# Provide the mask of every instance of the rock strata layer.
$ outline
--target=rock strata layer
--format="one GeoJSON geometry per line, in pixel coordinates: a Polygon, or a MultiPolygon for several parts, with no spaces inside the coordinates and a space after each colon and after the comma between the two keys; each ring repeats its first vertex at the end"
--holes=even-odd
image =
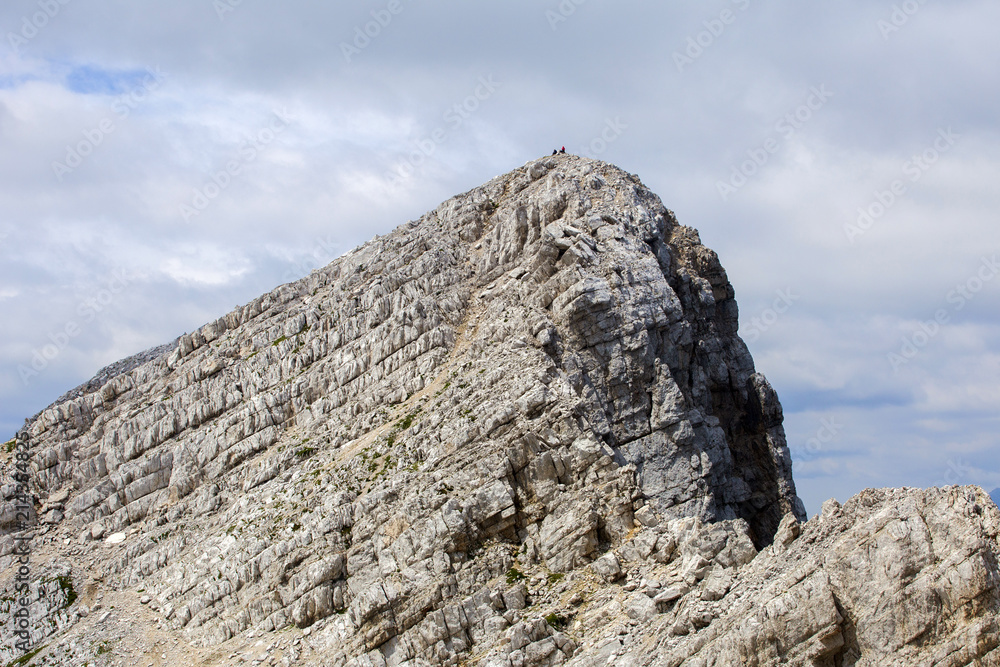
{"type": "MultiPolygon", "coordinates": [[[[31,641],[40,650],[29,663],[111,665],[126,657],[147,664],[486,665],[963,664],[996,658],[997,509],[979,489],[867,492],[807,523],[793,484],[779,401],[738,336],[735,294],[716,256],[633,176],[605,163],[568,155],[538,160],[446,202],[431,212],[159,349],[114,365],[26,423],[16,443],[31,449],[33,494],[31,641]]],[[[0,569],[6,604],[13,614],[17,566],[15,488],[7,484],[0,519],[0,569]]],[[[0,637],[0,664],[22,655],[7,625],[0,637]]]]}

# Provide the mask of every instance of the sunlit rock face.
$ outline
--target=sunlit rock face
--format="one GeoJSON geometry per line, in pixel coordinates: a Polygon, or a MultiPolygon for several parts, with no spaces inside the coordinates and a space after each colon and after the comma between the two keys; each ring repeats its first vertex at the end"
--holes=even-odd
{"type": "MultiPolygon", "coordinates": [[[[635,177],[607,163],[561,154],[537,160],[443,203],[438,208],[162,348],[117,363],[31,420],[17,436],[32,454],[34,592],[48,592],[34,607],[31,635],[47,664],[112,664],[113,659],[168,655],[166,664],[236,664],[261,657],[272,664],[420,665],[791,664],[924,664],[932,645],[975,638],[974,651],[956,648],[932,665],[994,650],[997,509],[975,488],[942,492],[872,492],[803,525],[777,398],[738,336],[735,294],[716,256],[635,177]],[[886,662],[893,650],[912,662],[886,662]]],[[[9,596],[16,583],[14,489],[6,487],[0,562],[9,596]]],[[[16,636],[5,630],[0,663],[21,656],[16,636]]]]}

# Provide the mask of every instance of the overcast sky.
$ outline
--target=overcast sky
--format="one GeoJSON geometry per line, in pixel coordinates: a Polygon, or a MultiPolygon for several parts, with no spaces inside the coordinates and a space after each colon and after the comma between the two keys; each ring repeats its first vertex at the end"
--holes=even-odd
{"type": "Polygon", "coordinates": [[[782,400],[798,489],[811,515],[828,496],[843,501],[866,486],[1000,485],[1000,231],[1000,151],[998,90],[1000,4],[984,0],[806,3],[728,0],[657,3],[615,0],[373,1],[155,0],[139,1],[5,0],[0,11],[0,436],[5,440],[33,413],[114,360],[174,338],[436,206],[439,202],[561,146],[615,163],[638,176],[719,255],[738,294],[742,335],[782,400]]]}

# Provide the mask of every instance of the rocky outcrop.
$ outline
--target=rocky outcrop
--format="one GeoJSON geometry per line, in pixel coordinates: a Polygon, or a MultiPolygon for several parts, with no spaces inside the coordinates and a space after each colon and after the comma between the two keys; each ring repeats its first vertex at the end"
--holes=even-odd
{"type": "MultiPolygon", "coordinates": [[[[1000,570],[997,565],[1000,510],[978,486],[923,490],[908,489],[867,490],[843,505],[828,500],[819,516],[801,526],[788,516],[774,543],[741,568],[730,568],[714,557],[709,575],[633,636],[620,652],[626,658],[616,664],[658,664],[672,666],[751,665],[889,666],[932,665],[1000,665],[1000,628],[996,614],[1000,606],[1000,570]]],[[[593,664],[584,654],[570,664],[593,664]]]]}
{"type": "MultiPolygon", "coordinates": [[[[17,436],[31,450],[37,522],[31,559],[83,594],[58,597],[32,611],[31,637],[47,664],[107,664],[110,655],[162,659],[205,665],[264,660],[274,664],[419,665],[503,665],[606,664],[612,656],[642,664],[723,664],[720,657],[755,653],[754,641],[773,636],[758,664],[814,655],[817,646],[868,648],[857,621],[870,603],[886,615],[884,601],[850,597],[851,567],[829,563],[784,571],[781,565],[801,546],[842,537],[845,551],[861,531],[827,516],[798,529],[805,512],[795,494],[779,401],[738,337],[735,295],[717,258],[634,177],[608,164],[569,155],[538,160],[447,202],[428,214],[368,243],[295,283],[284,285],[153,354],[127,360],[39,414],[17,436]],[[762,613],[772,599],[807,601],[813,615],[762,613]],[[736,619],[757,612],[764,631],[753,633],[736,619]]],[[[990,509],[965,521],[984,558],[996,551],[990,509]]],[[[15,586],[17,534],[0,537],[0,565],[8,592],[15,586]]],[[[0,662],[20,655],[9,631],[1,637],[0,662]]],[[[937,626],[904,640],[958,635],[937,626]]],[[[884,550],[869,550],[873,569],[888,563],[884,550]]],[[[9,515],[17,490],[7,486],[3,516],[9,515]]],[[[981,606],[961,612],[977,619],[993,602],[981,606]]]]}

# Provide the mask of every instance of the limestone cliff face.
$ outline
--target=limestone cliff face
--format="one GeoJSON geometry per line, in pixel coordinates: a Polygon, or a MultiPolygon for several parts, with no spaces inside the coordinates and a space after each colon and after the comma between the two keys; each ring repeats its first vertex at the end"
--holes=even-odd
{"type": "MultiPolygon", "coordinates": [[[[634,177],[611,165],[570,155],[537,160],[465,194],[177,341],[177,346],[118,365],[33,418],[17,437],[31,448],[39,526],[33,558],[46,596],[33,606],[33,639],[43,645],[54,635],[83,638],[46,649],[47,664],[103,663],[100,641],[138,659],[161,654],[146,630],[180,643],[169,660],[209,665],[241,661],[262,645],[272,664],[416,665],[474,663],[495,665],[606,664],[609,656],[655,662],[667,647],[634,649],[658,632],[681,659],[739,650],[742,627],[684,644],[724,624],[688,600],[720,600],[778,534],[784,550],[805,514],[794,490],[779,401],[738,337],[735,295],[716,256],[634,177]],[[130,607],[145,615],[145,626],[127,621],[130,607]],[[86,592],[76,603],[67,582],[86,592]]],[[[0,539],[0,568],[12,588],[12,534],[0,539]]],[[[0,662],[17,656],[12,635],[4,633],[0,662]]],[[[862,644],[842,622],[820,629],[862,644]]],[[[982,550],[996,554],[995,533],[982,550]]]]}

